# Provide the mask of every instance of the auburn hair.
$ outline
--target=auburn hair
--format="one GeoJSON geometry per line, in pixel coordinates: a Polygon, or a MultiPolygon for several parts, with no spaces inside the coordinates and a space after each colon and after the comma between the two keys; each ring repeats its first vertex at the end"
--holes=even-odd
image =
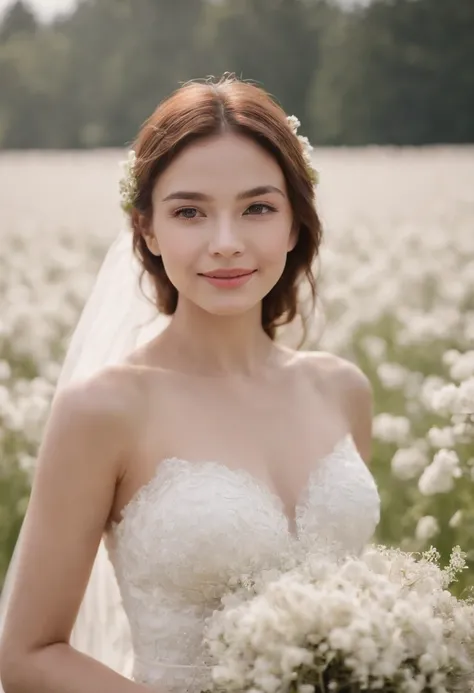
{"type": "Polygon", "coordinates": [[[178,302],[178,292],[167,276],[161,257],[151,253],[143,236],[140,214],[152,219],[152,193],[158,177],[184,148],[200,139],[230,132],[245,136],[253,140],[274,157],[285,177],[297,238],[296,246],[288,253],[285,268],[279,280],[262,301],[262,328],[274,340],[278,327],[290,323],[297,315],[301,316],[305,336],[307,332],[307,318],[303,314],[299,296],[299,287],[304,278],[309,283],[313,312],[316,304],[316,283],[312,268],[322,241],[322,226],[315,207],[315,190],[299,140],[289,124],[285,112],[265,90],[251,83],[242,81],[232,75],[225,75],[218,80],[193,81],[181,87],[161,103],[141,128],[133,146],[136,156],[135,171],[137,186],[135,198],[131,213],[134,252],[142,267],[141,279],[147,273],[155,292],[154,298],[158,310],[167,315],[175,314],[178,302]]]}

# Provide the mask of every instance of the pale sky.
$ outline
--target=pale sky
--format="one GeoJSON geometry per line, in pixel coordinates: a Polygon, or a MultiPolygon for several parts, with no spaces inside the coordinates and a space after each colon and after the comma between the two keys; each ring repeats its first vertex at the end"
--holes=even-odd
{"type": "MultiPolygon", "coordinates": [[[[76,0],[25,0],[31,6],[37,16],[43,20],[48,20],[57,13],[66,12],[70,10],[76,4],[76,0]]],[[[2,14],[9,5],[13,4],[13,0],[0,0],[0,14],[2,14]]]]}
{"type": "MultiPolygon", "coordinates": [[[[70,11],[76,4],[78,0],[25,0],[32,8],[37,16],[42,20],[46,21],[56,14],[70,11]]],[[[5,9],[15,1],[13,0],[0,0],[0,16],[4,13],[5,9]]],[[[349,5],[355,2],[366,2],[369,0],[338,0],[342,4],[349,5]]]]}

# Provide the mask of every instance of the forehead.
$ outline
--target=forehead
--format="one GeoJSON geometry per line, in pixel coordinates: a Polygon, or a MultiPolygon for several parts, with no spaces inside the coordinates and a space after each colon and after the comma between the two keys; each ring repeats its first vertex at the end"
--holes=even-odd
{"type": "Polygon", "coordinates": [[[165,196],[177,189],[204,192],[209,192],[210,187],[216,195],[232,188],[235,192],[263,185],[273,185],[285,188],[285,182],[283,173],[275,159],[252,139],[232,133],[220,135],[200,140],[189,145],[175,158],[159,178],[156,187],[161,195],[165,196]]]}

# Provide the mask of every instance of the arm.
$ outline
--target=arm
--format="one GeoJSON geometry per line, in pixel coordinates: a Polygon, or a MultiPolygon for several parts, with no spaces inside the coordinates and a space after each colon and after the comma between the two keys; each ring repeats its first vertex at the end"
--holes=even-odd
{"type": "Polygon", "coordinates": [[[320,391],[324,392],[328,400],[337,410],[342,415],[353,438],[360,455],[368,465],[371,457],[372,438],[373,400],[372,387],[368,378],[354,363],[328,352],[307,352],[307,359],[311,366],[313,376],[320,391]]]}
{"type": "Polygon", "coordinates": [[[111,510],[117,481],[120,477],[133,441],[130,403],[131,389],[124,381],[126,374],[110,370],[90,380],[66,389],[56,397],[41,446],[30,500],[25,520],[17,572],[0,647],[0,675],[5,693],[138,693],[147,689],[125,678],[94,660],[73,649],[68,642],[99,544],[111,510]]]}
{"type": "Polygon", "coordinates": [[[341,360],[340,370],[338,376],[338,387],[341,399],[341,406],[348,421],[353,438],[359,453],[368,465],[371,459],[372,445],[373,395],[371,383],[365,374],[353,363],[341,360]]]}

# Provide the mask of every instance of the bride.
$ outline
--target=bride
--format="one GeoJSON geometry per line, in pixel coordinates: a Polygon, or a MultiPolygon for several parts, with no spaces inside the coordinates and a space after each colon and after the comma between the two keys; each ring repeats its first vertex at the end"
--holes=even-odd
{"type": "Polygon", "coordinates": [[[297,318],[299,285],[304,278],[316,294],[311,269],[320,249],[321,227],[315,206],[313,169],[307,140],[297,135],[298,120],[288,117],[262,89],[228,76],[217,82],[189,83],[163,102],[141,129],[127,164],[121,188],[123,206],[129,215],[131,231],[121,233],[109,252],[71,343],[41,446],[29,505],[5,591],[0,671],[5,693],[136,693],[145,691],[198,693],[211,684],[211,663],[201,642],[204,625],[233,576],[276,565],[285,552],[331,551],[336,556],[359,552],[372,535],[379,518],[379,495],[366,463],[370,458],[371,394],[367,379],[354,365],[328,353],[293,350],[275,340],[280,328],[297,318]],[[138,269],[143,272],[143,291],[153,290],[154,305],[138,291],[138,269]]]}

